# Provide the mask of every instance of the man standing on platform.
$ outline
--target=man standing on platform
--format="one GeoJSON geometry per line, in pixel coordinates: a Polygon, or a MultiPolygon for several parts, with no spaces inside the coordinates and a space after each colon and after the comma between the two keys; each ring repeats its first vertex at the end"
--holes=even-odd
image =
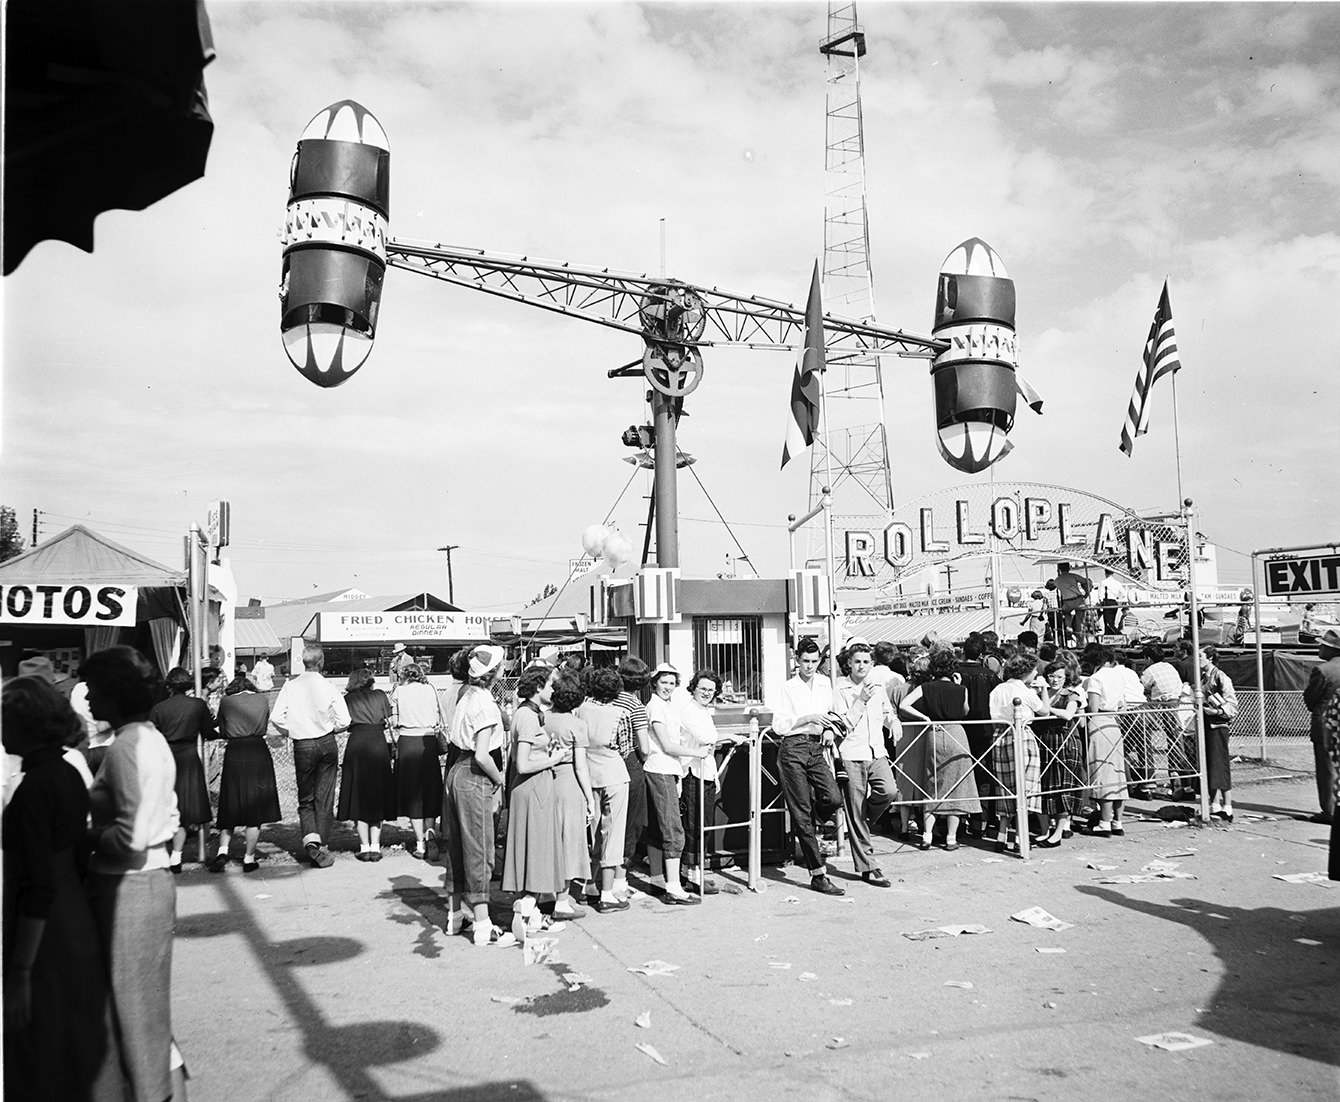
{"type": "Polygon", "coordinates": [[[896,784],[888,756],[885,736],[886,728],[897,722],[889,697],[872,675],[873,663],[872,648],[862,640],[848,647],[849,676],[838,683],[849,733],[837,747],[847,779],[843,792],[849,837],[855,869],[866,883],[878,887],[891,887],[891,882],[874,862],[870,826],[878,821],[896,798],[896,784]]]}
{"type": "Polygon", "coordinates": [[[1058,566],[1056,585],[1060,607],[1058,645],[1065,647],[1079,647],[1084,645],[1084,627],[1085,611],[1091,587],[1088,577],[1072,572],[1068,562],[1060,562],[1058,566]]]}
{"type": "Polygon", "coordinates": [[[843,803],[836,781],[823,755],[824,745],[832,745],[833,737],[827,720],[834,704],[830,680],[817,676],[821,651],[815,638],[805,636],[796,647],[797,675],[786,681],[774,713],[773,730],[781,739],[777,762],[783,793],[802,860],[810,875],[812,889],[826,895],[840,896],[846,893],[828,877],[816,830],[816,822],[826,821],[843,803]]]}
{"type": "Polygon", "coordinates": [[[1335,777],[1333,760],[1330,753],[1329,740],[1340,736],[1340,732],[1328,732],[1323,717],[1328,705],[1340,690],[1340,633],[1330,628],[1318,640],[1319,655],[1322,664],[1314,668],[1304,692],[1304,702],[1311,713],[1310,734],[1314,750],[1315,772],[1320,812],[1309,817],[1311,822],[1332,823],[1335,816],[1335,777]]]}
{"type": "Polygon", "coordinates": [[[278,730],[290,737],[292,744],[302,842],[307,857],[314,868],[326,868],[333,864],[333,858],[326,845],[333,823],[338,754],[335,732],[347,728],[351,721],[343,695],[323,677],[324,654],[320,645],[308,644],[303,650],[304,672],[282,685],[270,720],[278,730]]]}
{"type": "Polygon", "coordinates": [[[1099,585],[1099,600],[1098,605],[1103,619],[1105,635],[1116,635],[1120,630],[1120,610],[1125,597],[1124,588],[1111,569],[1105,569],[1103,581],[1099,585]]]}

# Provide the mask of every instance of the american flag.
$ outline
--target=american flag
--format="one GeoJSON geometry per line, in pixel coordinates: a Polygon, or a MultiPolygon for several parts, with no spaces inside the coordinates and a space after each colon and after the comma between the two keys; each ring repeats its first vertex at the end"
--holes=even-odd
{"type": "Polygon", "coordinates": [[[816,261],[807,305],[803,347],[794,373],[784,447],[781,462],[782,467],[810,446],[820,431],[823,381],[822,377],[826,366],[819,270],[816,261]]]}
{"type": "Polygon", "coordinates": [[[1180,367],[1167,283],[1166,279],[1144,349],[1142,366],[1137,376],[1125,423],[1122,428],[1120,450],[1130,457],[1133,451],[1134,439],[1148,432],[1149,410],[1149,395],[1154,385],[1162,376],[1176,372],[1180,367]]]}

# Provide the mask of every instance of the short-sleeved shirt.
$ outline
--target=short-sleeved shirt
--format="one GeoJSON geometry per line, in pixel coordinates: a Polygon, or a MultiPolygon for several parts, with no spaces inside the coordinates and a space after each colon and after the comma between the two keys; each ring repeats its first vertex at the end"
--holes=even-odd
{"type": "Polygon", "coordinates": [[[457,702],[452,714],[449,737],[452,744],[467,754],[474,754],[477,733],[487,728],[493,727],[486,749],[491,753],[502,749],[507,739],[500,710],[489,691],[479,686],[470,685],[466,688],[457,702]]]}
{"type": "Polygon", "coordinates": [[[580,749],[587,750],[589,746],[589,732],[586,724],[574,713],[559,713],[552,710],[545,715],[545,730],[554,745],[573,750],[580,749]]]}
{"type": "Polygon", "coordinates": [[[1009,724],[1014,722],[1014,699],[1019,698],[1022,719],[1025,724],[1031,723],[1033,719],[1047,711],[1047,707],[1034,689],[1017,679],[1012,679],[1002,683],[992,690],[990,696],[991,718],[999,723],[1009,724]]]}
{"type": "Polygon", "coordinates": [[[614,743],[616,749],[626,759],[629,754],[639,751],[639,736],[648,729],[649,721],[646,708],[638,697],[624,690],[616,699],[615,704],[622,712],[614,743]]]}
{"type": "Polygon", "coordinates": [[[1119,711],[1126,701],[1126,679],[1120,668],[1104,666],[1094,671],[1088,680],[1086,688],[1086,695],[1098,695],[1098,711],[1103,713],[1119,711]]]}
{"type": "MultiPolygon", "coordinates": [[[[718,736],[712,713],[691,698],[679,705],[677,711],[681,726],[680,735],[682,744],[689,747],[714,747],[718,736]]],[[[719,778],[714,750],[705,758],[687,758],[685,762],[689,774],[708,782],[714,782],[719,778]]]]}
{"type": "Polygon", "coordinates": [[[576,716],[586,724],[588,735],[587,760],[591,786],[604,788],[629,782],[629,774],[622,756],[614,745],[615,737],[625,712],[614,703],[601,703],[589,698],[577,709],[576,716]]]}
{"type": "Polygon", "coordinates": [[[1176,700],[1180,698],[1183,687],[1181,675],[1171,663],[1161,661],[1152,664],[1146,668],[1140,682],[1149,700],[1154,701],[1176,700]]]}
{"type": "Polygon", "coordinates": [[[436,727],[440,721],[440,703],[436,691],[428,684],[421,682],[400,683],[394,690],[393,697],[397,727],[405,730],[416,731],[430,730],[436,727]]]}
{"type": "Polygon", "coordinates": [[[680,759],[664,750],[657,733],[657,725],[663,725],[673,742],[680,742],[681,720],[672,705],[658,696],[653,696],[646,706],[649,722],[648,741],[650,745],[650,752],[643,764],[645,772],[682,777],[683,773],[680,759]]]}
{"type": "Polygon", "coordinates": [[[1088,595],[1090,591],[1090,582],[1083,576],[1070,571],[1057,575],[1056,581],[1057,591],[1062,603],[1078,601],[1083,601],[1088,595]]]}

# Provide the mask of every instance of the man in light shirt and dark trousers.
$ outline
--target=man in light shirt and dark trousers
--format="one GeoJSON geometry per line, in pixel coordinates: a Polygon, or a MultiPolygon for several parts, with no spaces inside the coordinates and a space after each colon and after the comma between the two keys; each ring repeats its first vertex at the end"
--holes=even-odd
{"type": "Polygon", "coordinates": [[[320,645],[308,644],[303,651],[304,672],[282,685],[270,719],[275,727],[291,739],[297,788],[299,818],[305,854],[314,868],[326,868],[334,863],[326,843],[333,825],[335,792],[338,769],[338,748],[334,733],[350,726],[350,716],[343,696],[335,686],[323,677],[324,654],[320,645]]]}
{"type": "Polygon", "coordinates": [[[847,779],[843,792],[849,838],[855,870],[868,885],[888,888],[891,884],[874,862],[870,825],[877,822],[896,799],[896,785],[888,755],[885,736],[886,729],[899,723],[889,697],[872,676],[873,662],[872,647],[861,639],[849,644],[847,652],[849,675],[837,684],[849,733],[837,747],[847,779]]]}
{"type": "Polygon", "coordinates": [[[778,706],[774,711],[773,730],[780,738],[778,765],[782,789],[802,861],[811,876],[810,888],[823,894],[838,896],[846,893],[828,877],[814,824],[825,821],[842,805],[842,797],[832,772],[824,758],[823,748],[833,742],[828,716],[835,706],[830,679],[816,675],[821,660],[817,640],[807,636],[798,643],[796,653],[798,673],[784,684],[778,706]]]}

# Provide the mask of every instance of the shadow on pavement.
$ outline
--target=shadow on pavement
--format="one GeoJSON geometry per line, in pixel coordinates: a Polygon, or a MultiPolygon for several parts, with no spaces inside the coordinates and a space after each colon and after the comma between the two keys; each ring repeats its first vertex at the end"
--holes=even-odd
{"type": "Polygon", "coordinates": [[[387,917],[389,921],[404,926],[416,926],[420,929],[412,952],[427,959],[436,959],[442,955],[442,932],[448,916],[448,900],[440,890],[425,885],[414,877],[401,875],[392,878],[390,891],[379,893],[379,898],[396,897],[412,914],[390,912],[387,917]]]}
{"type": "Polygon", "coordinates": [[[1122,907],[1192,928],[1208,941],[1223,964],[1219,989],[1196,1024],[1202,1030],[1247,1043],[1340,1067],[1340,1007],[1334,995],[1340,984],[1340,907],[1297,914],[1281,908],[1240,908],[1189,898],[1175,899],[1166,904],[1133,899],[1103,887],[1082,885],[1076,891],[1122,907]]]}
{"type": "MultiPolygon", "coordinates": [[[[339,1026],[329,1022],[300,979],[299,968],[352,961],[365,951],[364,944],[356,939],[318,935],[280,942],[270,941],[255,920],[232,878],[221,876],[213,880],[226,910],[181,921],[177,936],[206,938],[227,934],[242,935],[284,1007],[286,1017],[302,1032],[304,1056],[324,1069],[341,1090],[341,1098],[362,1099],[387,1097],[369,1069],[419,1058],[442,1044],[437,1031],[416,1021],[382,1020],[339,1026]]],[[[538,1099],[544,1097],[528,1084],[501,1082],[398,1097],[394,1102],[426,1102],[491,1098],[538,1099]]]]}

